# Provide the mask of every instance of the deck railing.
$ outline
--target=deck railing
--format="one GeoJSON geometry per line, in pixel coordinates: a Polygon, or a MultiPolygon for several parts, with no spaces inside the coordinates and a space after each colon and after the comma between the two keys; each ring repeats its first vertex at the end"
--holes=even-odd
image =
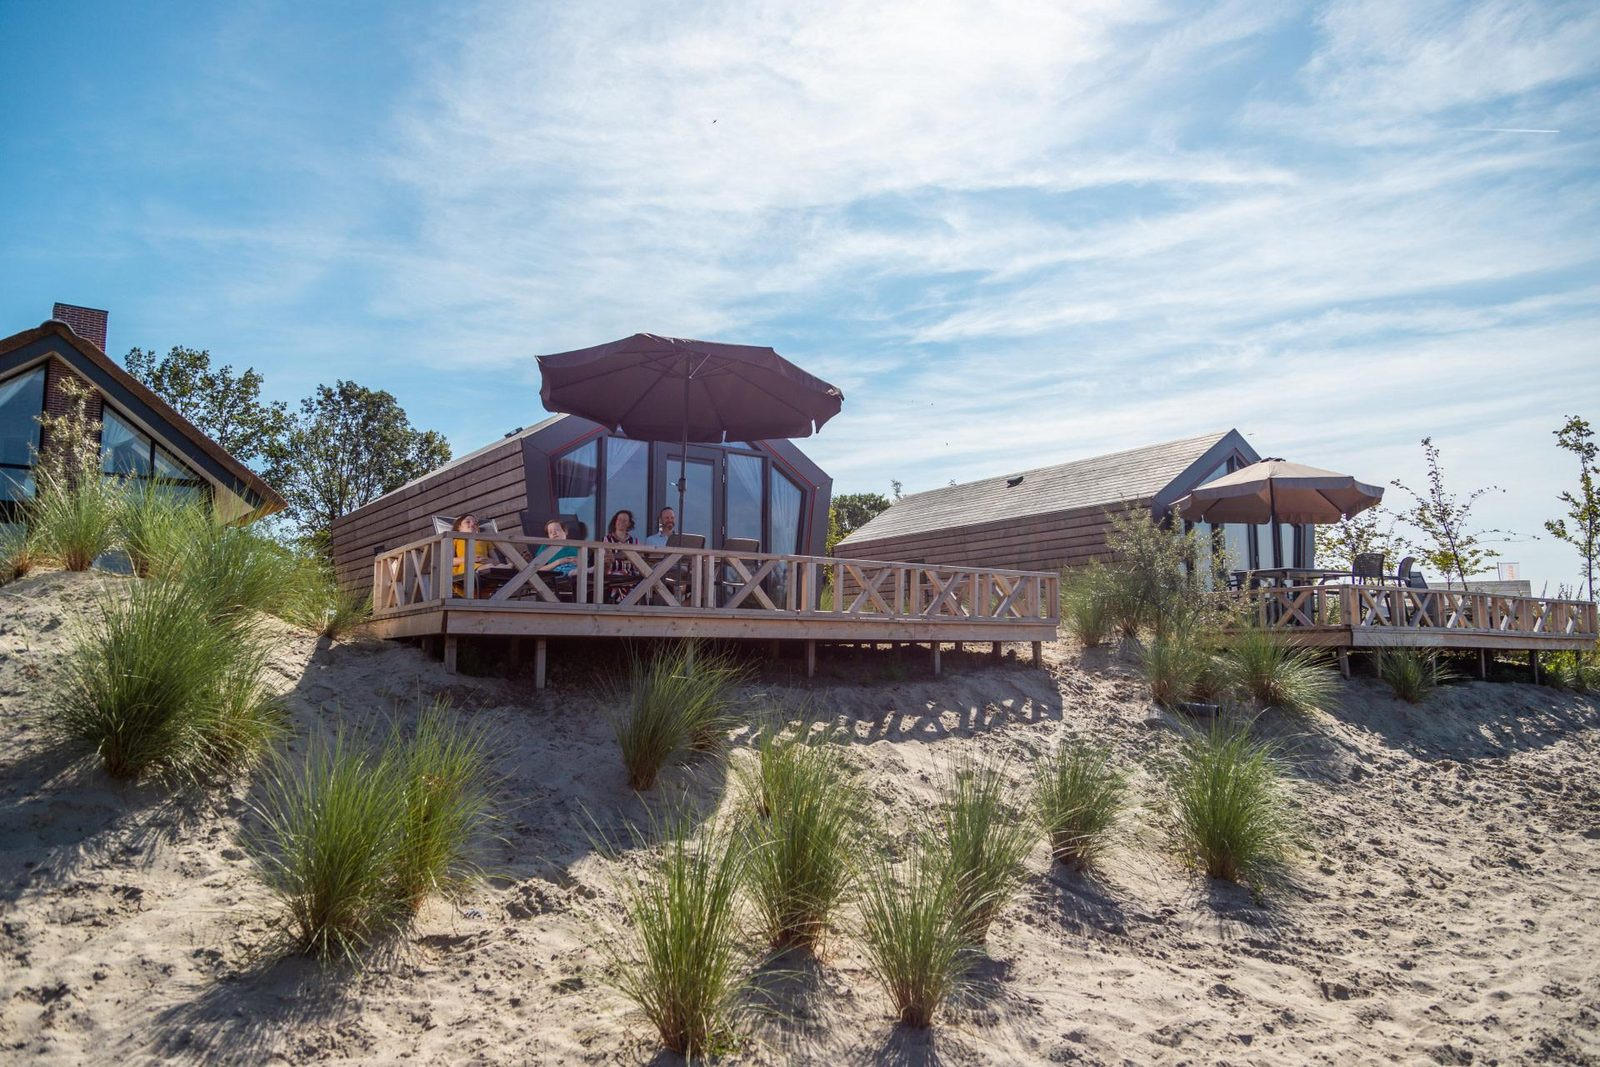
{"type": "Polygon", "coordinates": [[[1058,620],[1059,576],[1054,573],[673,547],[629,546],[481,533],[456,533],[427,538],[378,554],[374,561],[373,605],[377,617],[426,606],[456,609],[522,606],[556,610],[720,613],[759,610],[813,617],[988,621],[1058,620]],[[558,577],[549,569],[563,559],[571,563],[570,574],[558,577]],[[479,545],[491,546],[488,559],[478,559],[479,545]],[[623,566],[631,573],[624,581],[616,574],[623,566]],[[452,574],[459,555],[464,572],[452,574]]]}
{"type": "Polygon", "coordinates": [[[1343,627],[1432,630],[1596,639],[1600,634],[1600,623],[1595,602],[1441,589],[1420,589],[1379,585],[1347,584],[1253,589],[1258,622],[1266,628],[1285,630],[1321,627],[1343,627]]]}

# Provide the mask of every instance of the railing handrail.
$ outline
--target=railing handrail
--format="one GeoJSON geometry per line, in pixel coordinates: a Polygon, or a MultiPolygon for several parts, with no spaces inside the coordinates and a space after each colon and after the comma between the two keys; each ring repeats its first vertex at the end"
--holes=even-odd
{"type": "Polygon", "coordinates": [[[1600,607],[1593,601],[1553,597],[1540,597],[1485,591],[1342,582],[1284,586],[1262,586],[1245,593],[1258,601],[1252,610],[1263,625],[1291,631],[1297,627],[1332,626],[1339,628],[1437,630],[1473,633],[1498,633],[1594,640],[1600,638],[1600,607]]]}

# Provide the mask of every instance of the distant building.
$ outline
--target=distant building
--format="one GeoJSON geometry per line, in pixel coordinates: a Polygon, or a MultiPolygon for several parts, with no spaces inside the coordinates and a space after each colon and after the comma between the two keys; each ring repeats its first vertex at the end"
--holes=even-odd
{"type": "Polygon", "coordinates": [[[285,502],[270,486],[105,355],[107,312],[57,303],[52,320],[0,340],[0,525],[19,521],[21,504],[35,493],[34,460],[44,443],[39,417],[42,413],[63,414],[69,406],[63,384],[71,378],[91,388],[90,414],[99,421],[103,468],[108,476],[155,480],[188,488],[212,501],[220,516],[231,522],[283,510],[285,502]]]}

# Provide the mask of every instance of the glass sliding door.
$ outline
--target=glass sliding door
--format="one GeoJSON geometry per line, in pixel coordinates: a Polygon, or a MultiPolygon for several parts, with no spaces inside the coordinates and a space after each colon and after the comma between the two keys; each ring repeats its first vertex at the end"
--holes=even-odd
{"type": "MultiPolygon", "coordinates": [[[[688,460],[682,514],[678,515],[677,532],[703,536],[707,547],[717,545],[720,526],[720,481],[717,477],[716,455],[698,457],[692,449],[688,460]]],[[[685,469],[681,454],[668,455],[664,464],[664,484],[658,486],[663,506],[678,509],[678,479],[685,469]]]]}
{"type": "Polygon", "coordinates": [[[763,526],[763,479],[765,463],[759,456],[730,453],[726,455],[727,472],[726,487],[726,537],[749,539],[765,545],[763,526]]]}
{"type": "Polygon", "coordinates": [[[655,529],[654,516],[648,512],[649,469],[649,445],[645,442],[621,438],[609,438],[605,440],[604,489],[605,526],[593,539],[600,540],[610,532],[610,525],[617,512],[625,510],[631,513],[635,537],[641,540],[655,529]]]}

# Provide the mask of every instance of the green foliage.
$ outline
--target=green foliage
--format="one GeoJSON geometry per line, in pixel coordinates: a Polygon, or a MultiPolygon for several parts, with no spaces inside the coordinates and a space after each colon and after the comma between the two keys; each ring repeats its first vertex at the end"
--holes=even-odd
{"type": "Polygon", "coordinates": [[[1550,681],[1561,688],[1580,693],[1600,692],[1600,642],[1582,653],[1572,651],[1564,651],[1542,654],[1542,665],[1550,681]]]}
{"type": "Polygon", "coordinates": [[[210,352],[174,346],[165,357],[158,358],[154,351],[133,348],[124,359],[126,369],[176,410],[184,418],[242,462],[259,466],[281,455],[289,422],[286,403],[261,401],[262,376],[251,367],[236,374],[230,364],[212,369],[210,352]]]}
{"type": "Polygon", "coordinates": [[[1111,634],[1114,624],[1111,598],[1110,577],[1101,565],[1094,563],[1082,568],[1063,570],[1061,585],[1061,617],[1066,628],[1086,649],[1102,646],[1111,634]]]}
{"type": "Polygon", "coordinates": [[[202,535],[210,525],[209,510],[203,502],[181,497],[159,483],[130,483],[126,486],[123,504],[117,517],[117,537],[128,555],[135,574],[142,578],[172,574],[193,539],[202,535]]]}
{"type": "Polygon", "coordinates": [[[1390,568],[1398,565],[1398,557],[1405,553],[1406,547],[1395,531],[1396,517],[1381,507],[1375,507],[1335,523],[1315,526],[1315,556],[1319,566],[1334,570],[1353,571],[1356,556],[1369,553],[1382,553],[1390,568]]]}
{"type": "Polygon", "coordinates": [[[379,750],[342,732],[312,738],[302,767],[280,763],[270,780],[259,808],[263,830],[251,840],[264,878],[277,901],[293,950],[321,959],[355,961],[372,942],[409,926],[424,899],[435,893],[454,898],[480,872],[470,858],[491,816],[487,734],[437,704],[420,711],[413,730],[392,729],[379,750]]]}
{"type": "Polygon", "coordinates": [[[1387,648],[1378,650],[1377,663],[1378,675],[1400,699],[1412,704],[1419,703],[1436,688],[1447,676],[1435,651],[1410,648],[1387,648]]]}
{"type": "Polygon", "coordinates": [[[1552,536],[1573,546],[1582,558],[1588,599],[1595,600],[1595,573],[1600,554],[1600,492],[1596,486],[1597,464],[1597,449],[1590,423],[1577,416],[1571,416],[1560,430],[1555,431],[1559,447],[1574,454],[1580,463],[1577,491],[1565,490],[1558,497],[1568,508],[1566,516],[1545,522],[1545,528],[1552,536]]]}
{"type": "Polygon", "coordinates": [[[652,658],[631,654],[625,688],[611,692],[612,725],[632,789],[640,791],[650,789],[663,765],[686,748],[709,749],[721,744],[735,720],[731,714],[731,692],[743,673],[729,657],[697,652],[693,642],[680,642],[652,658]]]}
{"type": "Polygon", "coordinates": [[[951,864],[942,851],[925,842],[914,851],[899,874],[885,859],[868,866],[862,882],[863,944],[868,970],[888,995],[900,1023],[915,1028],[928,1028],[940,1008],[960,991],[973,950],[957,906],[959,898],[951,864]]]}
{"type": "Polygon", "coordinates": [[[87,571],[94,561],[114,547],[122,497],[118,484],[103,478],[97,469],[84,476],[72,477],[41,467],[36,471],[36,494],[24,507],[25,522],[31,533],[31,544],[42,557],[52,560],[71,571],[87,571]]]}
{"type": "Polygon", "coordinates": [[[734,1010],[745,985],[746,957],[739,934],[739,888],[743,882],[746,854],[733,835],[713,831],[692,837],[683,819],[670,825],[664,850],[644,876],[628,885],[624,900],[631,936],[606,945],[617,989],[645,1013],[666,1048],[690,1058],[707,1057],[727,1050],[732,1042],[734,1010]]]}
{"type": "Polygon", "coordinates": [[[295,570],[295,559],[285,546],[249,527],[228,526],[214,521],[206,521],[187,536],[176,566],[182,577],[205,598],[207,615],[216,620],[256,612],[274,613],[281,608],[281,599],[291,583],[295,570]]]}
{"type": "Polygon", "coordinates": [[[1248,723],[1230,723],[1218,719],[1206,732],[1194,731],[1183,739],[1178,757],[1168,772],[1168,823],[1175,845],[1210,877],[1251,884],[1258,890],[1283,868],[1297,829],[1290,806],[1280,758],[1271,742],[1252,738],[1248,723]]]}
{"type": "Polygon", "coordinates": [[[1078,870],[1088,869],[1105,848],[1127,798],[1127,776],[1113,765],[1110,748],[1067,742],[1041,765],[1036,775],[1033,794],[1034,808],[1048,838],[1054,859],[1078,870]]]}
{"type": "Polygon", "coordinates": [[[963,936],[973,944],[982,943],[993,920],[1009,901],[1021,879],[1023,861],[1032,844],[1032,832],[1026,820],[1006,802],[1006,779],[1002,767],[991,763],[973,762],[956,764],[944,784],[941,799],[941,843],[945,849],[955,893],[953,904],[963,936]]]}
{"type": "Polygon", "coordinates": [[[295,556],[287,585],[274,610],[285,621],[329,638],[339,638],[371,617],[371,595],[354,593],[340,587],[332,566],[324,557],[311,553],[301,553],[295,556]]]}
{"type": "Polygon", "coordinates": [[[1486,571],[1499,552],[1484,546],[1483,534],[1505,533],[1497,530],[1474,531],[1471,525],[1471,513],[1477,501],[1488,493],[1502,491],[1494,485],[1474,490],[1463,500],[1445,489],[1438,450],[1429,437],[1421,440],[1427,467],[1428,488],[1425,493],[1417,492],[1396,479],[1390,484],[1412,496],[1413,503],[1399,515],[1426,538],[1417,552],[1429,565],[1447,577],[1455,577],[1464,589],[1468,576],[1486,571]]]}
{"type": "Polygon", "coordinates": [[[1198,600],[1200,589],[1200,568],[1215,565],[1210,553],[1205,551],[1192,531],[1185,532],[1151,521],[1146,511],[1138,509],[1107,514],[1110,525],[1107,544],[1115,560],[1110,567],[1107,594],[1110,614],[1123,637],[1135,637],[1144,629],[1160,636],[1182,607],[1198,600]]]}
{"type": "Polygon", "coordinates": [[[206,603],[187,582],[156,580],[134,584],[125,596],[106,593],[67,656],[53,688],[44,720],[45,728],[67,743],[94,752],[110,775],[133,779],[153,771],[192,781],[245,765],[257,758],[280,730],[281,717],[261,682],[266,652],[243,628],[214,625],[205,612],[206,603]]]}
{"type": "Polygon", "coordinates": [[[323,534],[334,519],[448,462],[452,452],[439,433],[414,429],[393,395],[340,380],[333,386],[323,385],[290,416],[282,453],[273,459],[267,476],[289,503],[289,513],[306,535],[323,534]]]}
{"type": "Polygon", "coordinates": [[[0,524],[0,585],[27,576],[39,562],[38,549],[29,529],[24,524],[0,524]]]}
{"type": "Polygon", "coordinates": [[[1323,706],[1332,698],[1337,685],[1334,673],[1312,650],[1296,647],[1281,633],[1257,627],[1245,627],[1231,633],[1223,657],[1223,673],[1237,693],[1263,707],[1277,707],[1292,711],[1305,712],[1323,706]]]}
{"type": "Polygon", "coordinates": [[[836,523],[837,536],[832,536],[831,530],[827,552],[831,555],[834,544],[862,527],[891,506],[889,499],[882,494],[873,492],[852,493],[833,496],[830,513],[836,523]]]}
{"type": "Polygon", "coordinates": [[[861,832],[868,822],[868,807],[834,744],[808,734],[789,735],[767,730],[756,740],[757,766],[743,776],[749,809],[742,830],[748,851],[749,887],[767,940],[776,947],[814,946],[825,936],[830,919],[852,883],[861,832]]]}

